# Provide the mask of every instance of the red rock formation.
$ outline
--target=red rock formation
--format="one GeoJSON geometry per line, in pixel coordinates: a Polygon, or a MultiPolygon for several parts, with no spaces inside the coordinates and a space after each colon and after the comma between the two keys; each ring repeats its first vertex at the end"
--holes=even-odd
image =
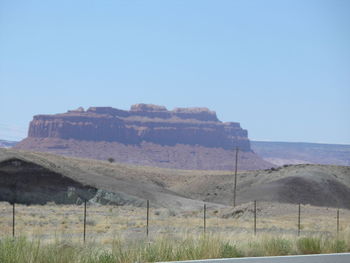
{"type": "MultiPolygon", "coordinates": [[[[112,145],[120,145],[114,149],[119,152],[124,152],[120,149],[135,149],[149,145],[156,145],[149,149],[156,148],[162,152],[162,146],[178,147],[183,144],[182,149],[190,149],[186,145],[208,150],[218,148],[224,151],[231,151],[237,147],[243,152],[249,153],[250,158],[254,155],[251,150],[246,130],[242,129],[238,123],[224,123],[218,120],[216,113],[206,108],[177,108],[171,111],[162,106],[146,104],[136,104],[128,111],[106,107],[92,107],[85,111],[81,108],[63,114],[49,115],[36,115],[30,124],[28,138],[18,144],[15,148],[24,149],[46,151],[61,153],[58,149],[62,149],[62,145],[57,148],[51,142],[58,139],[64,145],[65,154],[86,157],[101,159],[104,155],[98,147],[88,154],[79,154],[75,148],[84,143],[89,145],[93,142],[115,143],[112,145]],[[72,140],[77,141],[73,145],[72,140]]],[[[186,169],[210,169],[211,164],[195,165],[192,161],[191,164],[181,166],[186,169]]],[[[127,161],[114,153],[113,149],[109,149],[109,153],[118,161],[127,161]]],[[[133,163],[145,163],[141,160],[138,160],[132,157],[135,153],[130,156],[126,152],[122,153],[133,159],[133,163]]],[[[213,165],[216,169],[221,167],[217,164],[213,165]]],[[[157,161],[155,160],[150,164],[157,165],[157,161]]],[[[172,162],[176,163],[176,158],[172,157],[172,162]]],[[[149,155],[154,155],[150,149],[149,155]]],[[[227,163],[221,169],[226,169],[227,163]]],[[[181,150],[183,156],[187,155],[181,150]]],[[[166,148],[168,153],[170,148],[166,148]]],[[[221,158],[212,158],[217,160],[221,158]]]]}

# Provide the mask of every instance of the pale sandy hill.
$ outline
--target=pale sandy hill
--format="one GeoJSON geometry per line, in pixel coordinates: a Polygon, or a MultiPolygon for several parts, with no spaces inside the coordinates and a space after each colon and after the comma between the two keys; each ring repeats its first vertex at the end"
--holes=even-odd
{"type": "MultiPolygon", "coordinates": [[[[44,153],[37,153],[5,149],[0,149],[0,178],[10,177],[9,168],[16,172],[16,167],[9,167],[8,160],[22,160],[36,165],[61,176],[71,179],[81,184],[117,194],[126,200],[131,200],[128,204],[143,205],[148,198],[154,206],[189,209],[201,207],[204,201],[211,204],[232,205],[233,172],[227,171],[206,171],[180,170],[130,165],[86,159],[71,158],[44,153]]],[[[277,169],[261,170],[238,173],[237,200],[238,204],[246,203],[254,200],[272,202],[297,203],[310,204],[319,206],[350,207],[348,200],[350,199],[350,167],[322,165],[304,165],[289,166],[277,169]]],[[[29,191],[31,182],[27,178],[29,191]]]]}

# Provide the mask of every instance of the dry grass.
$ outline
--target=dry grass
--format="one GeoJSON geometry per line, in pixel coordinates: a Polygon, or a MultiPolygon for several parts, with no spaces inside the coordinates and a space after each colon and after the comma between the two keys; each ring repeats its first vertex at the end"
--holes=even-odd
{"type": "Polygon", "coordinates": [[[348,225],[350,217],[350,212],[346,210],[341,210],[340,233],[336,236],[336,210],[309,206],[302,206],[302,236],[297,238],[297,206],[290,205],[259,203],[258,208],[258,233],[254,237],[253,230],[253,221],[252,204],[238,207],[234,210],[210,208],[207,212],[207,233],[203,235],[203,211],[184,211],[154,208],[150,208],[150,236],[146,238],[146,209],[126,206],[122,207],[89,205],[87,216],[87,243],[83,244],[83,206],[49,204],[44,206],[32,206],[16,205],[16,239],[11,239],[12,227],[12,206],[7,203],[0,203],[0,262],[19,263],[55,262],[60,263],[78,262],[85,263],[146,262],[228,257],[255,256],[265,256],[320,253],[343,252],[350,251],[350,229],[348,225]]]}
{"type": "MultiPolygon", "coordinates": [[[[83,224],[83,206],[71,205],[61,205],[49,204],[44,206],[36,205],[29,206],[21,205],[16,205],[16,236],[25,236],[31,239],[39,239],[43,242],[55,240],[69,240],[75,242],[82,242],[83,224]]],[[[87,216],[87,239],[91,241],[97,241],[103,244],[111,244],[116,237],[131,240],[139,240],[146,237],[146,208],[123,206],[104,206],[88,205],[87,216]]],[[[190,235],[197,235],[203,233],[203,210],[187,211],[171,210],[163,208],[150,208],[150,241],[165,236],[177,239],[190,235]]],[[[253,204],[247,204],[234,210],[225,208],[221,209],[213,208],[208,209],[206,222],[208,234],[222,235],[237,240],[245,240],[253,236],[253,204]]],[[[257,220],[257,236],[280,236],[294,238],[297,234],[297,206],[293,205],[260,203],[258,207],[257,220]]],[[[305,236],[316,235],[322,235],[332,237],[336,236],[336,209],[307,206],[303,206],[301,220],[301,234],[305,236]]],[[[0,231],[3,236],[10,236],[12,232],[12,205],[2,202],[0,206],[0,231]]],[[[350,210],[340,210],[340,233],[350,232],[350,210]]]]}
{"type": "Polygon", "coordinates": [[[0,262],[9,263],[34,263],[48,262],[67,263],[72,262],[77,263],[112,263],[121,262],[125,263],[138,262],[151,262],[185,260],[198,259],[221,258],[251,256],[270,256],[300,254],[326,253],[343,252],[350,251],[350,245],[349,238],[345,239],[336,239],[322,236],[312,237],[292,238],[280,237],[269,237],[265,235],[259,238],[249,238],[243,242],[217,235],[199,235],[183,237],[178,241],[170,237],[157,238],[151,243],[141,240],[137,242],[132,242],[119,239],[114,239],[110,247],[105,246],[95,242],[91,242],[84,244],[80,243],[56,241],[48,244],[44,244],[39,240],[30,241],[22,237],[13,239],[9,238],[0,240],[0,262]]]}

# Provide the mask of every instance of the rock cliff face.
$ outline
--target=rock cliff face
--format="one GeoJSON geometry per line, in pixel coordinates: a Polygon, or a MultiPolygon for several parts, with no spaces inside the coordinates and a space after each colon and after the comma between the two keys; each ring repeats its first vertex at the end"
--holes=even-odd
{"type": "Polygon", "coordinates": [[[174,145],[178,144],[199,145],[206,147],[215,147],[231,149],[237,146],[244,151],[250,151],[250,145],[247,136],[247,131],[242,129],[238,123],[223,123],[218,120],[215,113],[205,108],[178,108],[172,111],[168,111],[165,107],[145,104],[132,105],[130,112],[106,107],[94,107],[90,108],[86,111],[81,110],[71,111],[63,114],[51,115],[36,115],[30,124],[28,137],[71,139],[93,141],[110,141],[119,142],[125,144],[139,144],[142,142],[150,142],[162,145],[174,145]]]}
{"type": "MultiPolygon", "coordinates": [[[[54,152],[62,154],[101,159],[106,158],[101,147],[108,148],[108,154],[119,161],[135,160],[131,163],[146,164],[141,158],[135,159],[139,154],[135,152],[135,154],[128,152],[149,148],[146,159],[153,155],[161,153],[166,147],[168,156],[171,149],[182,147],[180,152],[186,152],[185,148],[195,153],[198,148],[209,150],[217,149],[230,152],[237,147],[243,153],[252,154],[246,130],[242,129],[239,123],[229,122],[225,123],[218,120],[216,113],[206,108],[176,108],[170,111],[162,106],[147,104],[136,104],[128,111],[107,107],[91,107],[86,111],[81,108],[61,114],[51,115],[35,115],[29,127],[28,138],[18,144],[15,148],[54,152]],[[90,153],[78,153],[79,149],[86,149],[87,145],[92,148],[90,153]],[[121,158],[121,154],[128,157],[121,158]]],[[[205,167],[193,165],[184,165],[176,168],[195,169],[200,169],[205,167]]],[[[149,165],[172,167],[162,164],[158,165],[156,160],[149,165]]],[[[177,157],[173,160],[174,164],[177,158],[181,159],[185,155],[177,157]]],[[[211,168],[209,163],[205,169],[211,168]]]]}

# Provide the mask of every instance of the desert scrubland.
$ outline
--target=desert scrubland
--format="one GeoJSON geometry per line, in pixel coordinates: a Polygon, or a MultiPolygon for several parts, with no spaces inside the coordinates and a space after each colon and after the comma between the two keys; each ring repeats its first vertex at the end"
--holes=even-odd
{"type": "Polygon", "coordinates": [[[340,209],[339,231],[337,235],[337,209],[305,205],[301,205],[301,219],[300,236],[298,236],[298,207],[294,205],[262,202],[257,202],[257,232],[254,236],[254,207],[252,202],[234,208],[218,208],[208,206],[206,217],[206,230],[204,234],[204,225],[203,210],[191,211],[182,211],[175,209],[151,207],[149,212],[149,236],[146,235],[146,208],[129,206],[96,205],[88,204],[86,223],[86,243],[83,242],[84,205],[16,205],[15,238],[12,238],[12,205],[3,201],[0,205],[0,230],[2,234],[0,244],[0,261],[5,262],[59,262],[141,262],[209,258],[299,254],[341,252],[350,251],[350,210],[340,209]]]}
{"type": "MultiPolygon", "coordinates": [[[[110,244],[115,237],[133,240],[142,240],[146,238],[152,240],[164,236],[171,236],[176,239],[189,235],[200,235],[204,233],[204,209],[189,211],[181,211],[177,209],[159,208],[150,207],[149,214],[149,237],[146,236],[147,214],[147,209],[142,207],[102,205],[95,205],[87,204],[86,239],[92,241],[97,241],[103,244],[110,244]]],[[[83,240],[84,205],[62,205],[48,204],[46,205],[16,205],[15,224],[15,235],[28,237],[34,239],[38,238],[44,241],[49,241],[57,239],[66,239],[78,242],[83,240]]],[[[240,241],[244,240],[248,237],[254,236],[254,206],[252,202],[234,208],[213,208],[208,205],[206,213],[206,234],[216,234],[232,238],[233,240],[240,241]]],[[[285,236],[296,237],[298,232],[298,205],[258,202],[257,206],[256,227],[257,235],[285,236]]],[[[301,205],[300,234],[304,236],[316,235],[337,236],[337,209],[331,208],[301,205]]],[[[1,211],[0,222],[0,229],[3,236],[12,236],[12,205],[2,202],[0,206],[1,211]]],[[[350,231],[350,211],[346,209],[339,209],[339,234],[350,231]]]]}
{"type": "Polygon", "coordinates": [[[146,262],[187,259],[320,253],[350,251],[350,214],[348,200],[350,193],[350,168],[345,166],[319,165],[294,165],[255,171],[240,171],[237,175],[237,207],[232,207],[233,172],[227,171],[202,171],[169,169],[130,165],[85,159],[72,158],[44,153],[37,153],[14,150],[0,150],[0,193],[2,201],[0,205],[0,262],[146,262]],[[84,243],[84,198],[87,202],[86,239],[84,243]],[[148,236],[147,231],[146,200],[150,201],[148,236]],[[256,219],[256,235],[254,229],[254,200],[257,200],[256,219]],[[300,232],[298,237],[298,207],[301,203],[300,232]],[[15,238],[13,235],[13,201],[15,201],[15,238]],[[204,229],[204,204],[207,208],[204,229]],[[336,218],[339,207],[339,226],[336,218]]]}

